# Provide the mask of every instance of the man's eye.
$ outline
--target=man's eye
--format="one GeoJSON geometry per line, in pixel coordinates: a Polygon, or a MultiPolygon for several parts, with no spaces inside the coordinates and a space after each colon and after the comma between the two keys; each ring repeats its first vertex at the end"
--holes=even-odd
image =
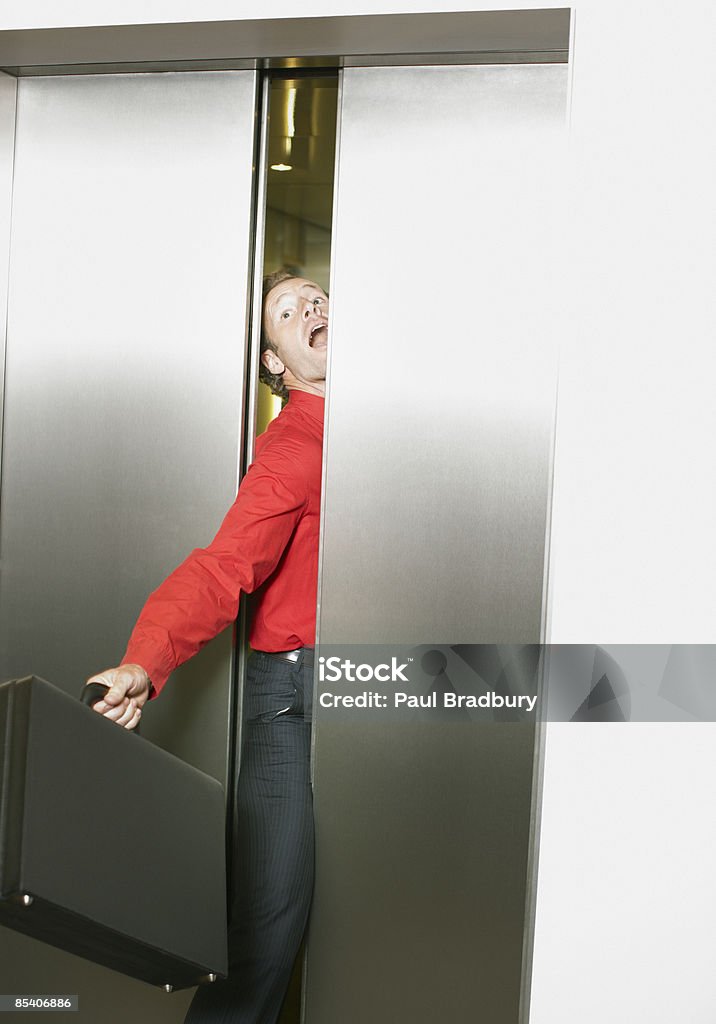
{"type": "Polygon", "coordinates": [[[314,305],[320,305],[324,300],[320,297],[316,297],[313,301],[314,305]]]}
{"type": "Polygon", "coordinates": [[[290,312],[289,311],[285,311],[281,314],[281,318],[284,319],[288,318],[290,316],[290,312]]]}

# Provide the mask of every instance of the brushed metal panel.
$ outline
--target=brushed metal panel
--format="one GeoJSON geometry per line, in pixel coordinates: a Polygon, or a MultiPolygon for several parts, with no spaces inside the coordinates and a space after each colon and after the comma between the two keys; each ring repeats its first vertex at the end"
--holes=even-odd
{"type": "MultiPolygon", "coordinates": [[[[34,673],[74,693],[89,674],[117,662],[145,597],[190,550],[209,541],[236,492],[244,380],[254,118],[254,72],[26,79],[19,82],[9,313],[4,461],[0,537],[3,568],[1,588],[0,673],[4,678],[34,673]]],[[[225,782],[231,678],[230,630],[177,673],[164,694],[144,713],[144,735],[225,782]]]]}
{"type": "Polygon", "coordinates": [[[334,70],[339,67],[389,66],[434,64],[439,65],[492,64],[499,59],[500,63],[566,63],[569,51],[565,48],[549,49],[460,51],[451,53],[441,52],[358,54],[345,56],[331,55],[300,57],[239,57],[198,60],[179,59],[173,60],[131,61],[75,64],[69,63],[37,64],[17,66],[5,66],[2,70],[16,77],[113,74],[137,72],[146,73],[163,73],[181,71],[213,71],[262,68],[267,69],[334,70]]]}
{"type": "Polygon", "coordinates": [[[556,380],[551,321],[560,309],[558,266],[562,194],[558,186],[560,143],[564,131],[567,73],[565,66],[345,69],[339,166],[334,275],[331,286],[332,328],[320,632],[323,642],[533,642],[539,639],[544,553],[556,380]]]}
{"type": "Polygon", "coordinates": [[[317,840],[316,883],[308,945],[305,993],[307,1024],[416,1022],[485,1020],[499,1024],[517,1024],[521,994],[521,959],[530,818],[530,790],[534,728],[524,725],[474,726],[439,722],[417,725],[319,724],[315,792],[317,840]]]}
{"type": "Polygon", "coordinates": [[[14,154],[17,84],[14,79],[0,72],[0,470],[2,463],[2,432],[5,355],[7,316],[7,289],[9,266],[12,190],[14,154]]]}
{"type": "Polygon", "coordinates": [[[21,66],[24,73],[31,73],[30,65],[113,63],[268,58],[287,58],[359,55],[449,53],[471,51],[566,50],[569,36],[570,9],[564,7],[532,10],[502,11],[465,11],[409,14],[389,14],[232,20],[123,25],[97,25],[42,29],[20,29],[0,31],[0,67],[21,66]]]}
{"type": "MultiPolygon", "coordinates": [[[[511,66],[344,69],[335,220],[319,632],[321,643],[528,643],[540,640],[556,385],[553,320],[561,314],[561,166],[568,81],[563,66],[511,66]]],[[[310,1024],[483,1019],[502,1024],[526,1019],[529,945],[528,882],[534,836],[536,738],[533,726],[363,722],[349,726],[322,718],[317,708],[314,755],[317,881],[308,952],[305,1019],[310,1024]]]]}

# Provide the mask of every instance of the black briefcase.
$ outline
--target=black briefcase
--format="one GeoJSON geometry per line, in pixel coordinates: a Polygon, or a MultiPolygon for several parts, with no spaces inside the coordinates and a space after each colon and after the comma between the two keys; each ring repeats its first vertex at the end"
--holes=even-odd
{"type": "Polygon", "coordinates": [[[0,924],[149,983],[176,988],[189,987],[227,974],[224,803],[221,784],[135,734],[116,725],[44,680],[30,677],[0,685],[0,924]]]}

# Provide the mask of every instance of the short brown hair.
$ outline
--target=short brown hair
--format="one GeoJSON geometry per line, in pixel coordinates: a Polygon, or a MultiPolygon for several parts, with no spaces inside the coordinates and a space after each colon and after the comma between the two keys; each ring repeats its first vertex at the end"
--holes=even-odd
{"type": "MultiPolygon", "coordinates": [[[[264,304],[267,296],[274,287],[283,281],[296,278],[296,274],[284,269],[281,269],[263,277],[260,352],[261,356],[267,350],[278,353],[275,345],[265,330],[264,321],[264,304]]],[[[261,360],[259,368],[259,379],[266,384],[274,394],[283,399],[288,398],[288,390],[283,381],[283,374],[277,374],[271,373],[261,360]]]]}

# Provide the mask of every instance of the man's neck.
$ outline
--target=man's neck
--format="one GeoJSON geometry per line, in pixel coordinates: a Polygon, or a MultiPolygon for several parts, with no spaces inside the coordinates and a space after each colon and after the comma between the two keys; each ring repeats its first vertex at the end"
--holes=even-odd
{"type": "Polygon", "coordinates": [[[289,395],[295,391],[299,391],[303,393],[315,395],[325,399],[325,381],[317,381],[315,382],[298,382],[286,385],[289,395]]]}

